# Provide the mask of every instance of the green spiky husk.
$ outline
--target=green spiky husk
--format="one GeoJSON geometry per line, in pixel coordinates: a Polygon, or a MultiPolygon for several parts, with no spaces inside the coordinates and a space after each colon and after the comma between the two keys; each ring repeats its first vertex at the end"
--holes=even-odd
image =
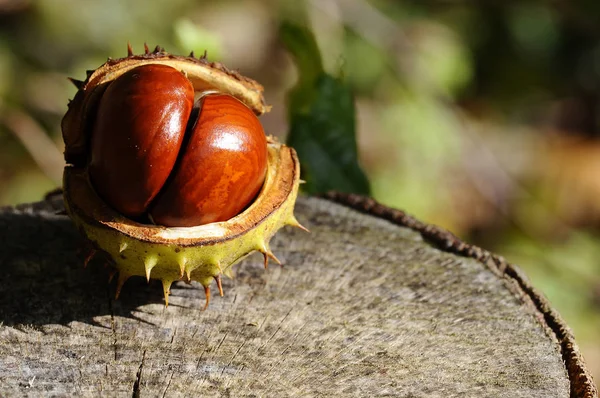
{"type": "Polygon", "coordinates": [[[269,248],[269,240],[284,225],[300,226],[293,214],[299,183],[299,164],[294,149],[273,141],[268,144],[268,168],[263,188],[253,203],[242,213],[228,221],[187,228],[168,228],[159,226],[138,224],[118,214],[98,197],[89,183],[86,169],[66,166],[64,175],[65,209],[78,228],[92,243],[96,249],[105,252],[119,272],[118,292],[127,278],[135,275],[162,280],[167,301],[170,284],[177,280],[198,281],[207,288],[215,278],[223,274],[231,276],[231,266],[253,251],[262,252],[266,259],[273,256],[269,248]]]}

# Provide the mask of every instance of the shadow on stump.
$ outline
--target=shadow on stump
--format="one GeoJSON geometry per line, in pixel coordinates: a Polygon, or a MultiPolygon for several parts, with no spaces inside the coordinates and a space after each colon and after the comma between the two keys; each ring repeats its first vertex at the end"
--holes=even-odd
{"type": "Polygon", "coordinates": [[[134,317],[133,312],[141,305],[152,303],[163,303],[162,288],[155,280],[149,284],[142,278],[131,278],[126,284],[118,301],[114,301],[115,281],[108,285],[109,269],[104,267],[103,260],[99,258],[92,260],[87,268],[83,267],[85,255],[85,243],[68,217],[46,213],[43,218],[40,213],[22,212],[0,212],[0,240],[4,249],[0,254],[0,322],[7,326],[59,324],[66,325],[73,321],[78,321],[98,325],[93,319],[98,316],[106,315],[134,317]]]}

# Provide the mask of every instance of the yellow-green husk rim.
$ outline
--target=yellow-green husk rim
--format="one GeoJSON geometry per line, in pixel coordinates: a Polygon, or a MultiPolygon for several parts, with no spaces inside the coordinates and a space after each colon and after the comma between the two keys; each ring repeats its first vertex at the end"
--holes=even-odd
{"type": "Polygon", "coordinates": [[[266,259],[274,257],[269,248],[269,241],[278,230],[285,225],[301,227],[293,213],[299,185],[299,164],[294,149],[272,141],[268,145],[268,168],[263,188],[253,203],[242,213],[227,221],[186,228],[170,228],[152,225],[139,224],[120,215],[99,198],[89,183],[86,170],[67,166],[64,172],[64,197],[67,212],[77,227],[92,243],[96,249],[105,252],[112,260],[119,273],[118,292],[129,276],[144,276],[148,279],[161,279],[167,304],[170,285],[177,280],[196,281],[207,287],[222,274],[231,276],[231,266],[250,253],[256,251],[262,252],[266,259]]]}

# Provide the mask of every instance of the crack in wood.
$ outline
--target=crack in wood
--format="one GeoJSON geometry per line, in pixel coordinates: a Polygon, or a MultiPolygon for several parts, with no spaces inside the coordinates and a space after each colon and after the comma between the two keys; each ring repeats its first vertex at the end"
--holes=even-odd
{"type": "Polygon", "coordinates": [[[277,328],[273,334],[267,339],[267,341],[262,344],[257,351],[258,353],[262,353],[262,352],[264,348],[273,338],[281,329],[283,323],[288,317],[293,310],[295,305],[286,313],[286,314],[279,323],[277,328]]]}
{"type": "Polygon", "coordinates": [[[177,332],[177,326],[174,330],[173,335],[171,337],[170,344],[173,344],[175,336],[176,336],[177,332]]]}
{"type": "MultiPolygon", "coordinates": [[[[197,361],[196,366],[196,371],[198,371],[203,358],[205,353],[207,353],[209,350],[208,341],[209,343],[212,336],[213,331],[211,330],[206,340],[207,342],[207,347],[204,348],[201,353],[200,356],[197,361]]],[[[196,330],[195,330],[193,335],[194,337],[198,329],[197,327],[196,330]]]]}
{"type": "Polygon", "coordinates": [[[222,377],[226,369],[230,367],[233,361],[238,354],[244,346],[246,344],[247,340],[244,340],[241,345],[240,345],[236,351],[232,356],[227,364],[223,368],[220,375],[222,377]]]}
{"type": "MultiPolygon", "coordinates": [[[[146,351],[145,349],[143,352],[141,361],[138,370],[136,374],[136,378],[133,385],[132,392],[132,397],[135,398],[139,398],[140,394],[142,374],[145,359],[146,351]]],[[[170,380],[169,383],[170,385],[170,380]]],[[[166,389],[165,392],[166,394],[166,389]]],[[[164,393],[163,396],[164,398],[164,393]]]]}
{"type": "Polygon", "coordinates": [[[117,342],[116,323],[114,313],[114,311],[111,298],[110,297],[110,290],[107,285],[107,294],[108,304],[110,315],[111,327],[113,339],[112,345],[114,354],[114,361],[117,361],[117,342]]]}
{"type": "Polygon", "coordinates": [[[228,335],[229,332],[228,331],[226,332],[225,333],[223,337],[216,348],[215,349],[214,353],[216,353],[219,349],[228,335]]]}
{"type": "Polygon", "coordinates": [[[266,374],[264,372],[258,377],[261,379],[267,379],[270,375],[273,369],[278,369],[284,360],[285,358],[285,354],[296,342],[300,334],[303,330],[307,324],[305,321],[302,325],[294,335],[292,339],[289,342],[285,349],[279,354],[279,358],[275,364],[271,364],[266,374]]]}
{"type": "Polygon", "coordinates": [[[169,379],[167,383],[167,385],[163,393],[162,398],[165,398],[168,390],[171,384],[175,371],[172,371],[170,375],[169,379]]]}
{"type": "MultiPolygon", "coordinates": [[[[211,359],[212,359],[219,349],[227,337],[229,333],[230,332],[226,331],[223,337],[219,342],[217,346],[214,350],[213,352],[211,349],[210,355],[211,359]]],[[[209,376],[209,372],[207,371],[205,372],[204,372],[203,376],[199,383],[199,387],[201,387],[208,378],[209,376]]],[[[199,366],[199,361],[198,364],[199,366]]]]}

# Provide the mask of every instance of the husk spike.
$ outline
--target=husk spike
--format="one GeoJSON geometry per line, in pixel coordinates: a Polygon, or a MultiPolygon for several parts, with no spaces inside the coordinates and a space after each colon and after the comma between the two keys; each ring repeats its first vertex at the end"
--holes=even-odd
{"type": "Polygon", "coordinates": [[[231,266],[229,267],[228,267],[222,271],[222,274],[226,276],[231,279],[234,279],[234,274],[231,266]]]}
{"type": "Polygon", "coordinates": [[[97,253],[97,250],[93,248],[92,248],[84,260],[84,268],[86,268],[87,267],[89,263],[97,253]]]}
{"type": "Polygon", "coordinates": [[[259,251],[263,254],[264,260],[264,266],[266,270],[268,267],[268,259],[270,258],[278,264],[280,265],[282,264],[280,260],[273,254],[269,247],[267,243],[263,241],[262,244],[256,249],[259,251]]]}
{"type": "Polygon", "coordinates": [[[79,80],[72,78],[68,77],[70,78],[68,78],[71,82],[78,90],[82,89],[85,83],[84,81],[79,80]]]}
{"type": "Polygon", "coordinates": [[[186,270],[187,258],[188,257],[180,257],[178,261],[178,263],[180,267],[180,278],[183,278],[186,270]]]}
{"type": "Polygon", "coordinates": [[[119,298],[121,291],[122,288],[125,282],[129,279],[130,275],[122,271],[119,272],[119,273],[115,295],[115,300],[119,298]]]}
{"type": "Polygon", "coordinates": [[[114,277],[118,272],[119,271],[115,268],[114,268],[110,270],[109,273],[108,283],[111,283],[114,278],[114,277]]]}
{"type": "Polygon", "coordinates": [[[209,285],[205,286],[204,287],[205,294],[206,300],[205,305],[202,310],[203,311],[204,311],[208,308],[210,301],[211,294],[210,287],[209,285]]]}
{"type": "Polygon", "coordinates": [[[219,275],[215,275],[214,278],[217,284],[220,296],[222,297],[224,296],[224,292],[223,292],[221,276],[219,275]]]}
{"type": "Polygon", "coordinates": [[[310,232],[307,228],[300,224],[294,215],[291,216],[286,220],[285,224],[291,226],[298,228],[308,233],[310,233],[310,232]]]}
{"type": "Polygon", "coordinates": [[[282,265],[282,262],[270,251],[266,252],[267,256],[277,263],[278,265],[282,265]]]}
{"type": "Polygon", "coordinates": [[[148,256],[144,261],[145,272],[148,283],[150,280],[150,275],[152,270],[156,265],[159,259],[155,256],[148,256]]]}
{"type": "Polygon", "coordinates": [[[170,289],[172,282],[172,281],[164,279],[162,281],[164,298],[165,300],[165,307],[168,307],[169,301],[170,289]]]}

